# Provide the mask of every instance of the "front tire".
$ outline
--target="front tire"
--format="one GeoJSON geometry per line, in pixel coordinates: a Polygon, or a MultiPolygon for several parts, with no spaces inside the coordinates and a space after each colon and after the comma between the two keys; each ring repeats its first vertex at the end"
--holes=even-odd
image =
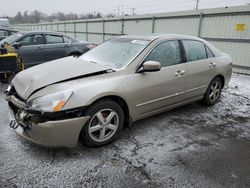
{"type": "Polygon", "coordinates": [[[211,81],[209,85],[202,101],[205,105],[210,106],[214,105],[218,100],[220,97],[223,86],[222,84],[222,80],[218,77],[215,78],[211,81]]]}
{"type": "Polygon", "coordinates": [[[115,140],[121,131],[123,127],[124,123],[124,113],[120,105],[113,101],[109,100],[103,100],[94,104],[87,110],[86,115],[91,117],[88,121],[84,126],[82,131],[81,132],[81,138],[87,146],[96,147],[105,145],[110,143],[115,140]]]}

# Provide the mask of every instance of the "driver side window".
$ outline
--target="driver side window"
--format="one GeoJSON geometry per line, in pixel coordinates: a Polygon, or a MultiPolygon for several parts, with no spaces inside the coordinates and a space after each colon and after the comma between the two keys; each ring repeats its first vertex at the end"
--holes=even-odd
{"type": "Polygon", "coordinates": [[[39,45],[44,43],[43,36],[44,35],[38,34],[36,35],[30,35],[22,39],[20,42],[22,45],[23,46],[35,45],[39,45]]]}
{"type": "Polygon", "coordinates": [[[155,61],[160,62],[162,67],[164,67],[179,64],[181,63],[181,55],[180,51],[179,42],[177,41],[167,41],[162,43],[161,43],[154,48],[146,58],[145,61],[155,61]]]}

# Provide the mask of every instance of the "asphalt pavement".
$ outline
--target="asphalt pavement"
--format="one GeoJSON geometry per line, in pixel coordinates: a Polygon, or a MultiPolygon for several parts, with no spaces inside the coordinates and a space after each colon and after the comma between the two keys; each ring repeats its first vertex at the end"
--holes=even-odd
{"type": "Polygon", "coordinates": [[[131,128],[125,128],[118,140],[107,146],[99,148],[87,148],[81,142],[76,148],[68,149],[48,149],[30,143],[18,137],[13,130],[9,128],[7,105],[4,99],[3,91],[8,85],[0,85],[0,187],[120,187],[225,187],[250,187],[250,76],[234,74],[229,88],[223,91],[220,101],[215,106],[207,107],[195,103],[136,122],[131,128]]]}

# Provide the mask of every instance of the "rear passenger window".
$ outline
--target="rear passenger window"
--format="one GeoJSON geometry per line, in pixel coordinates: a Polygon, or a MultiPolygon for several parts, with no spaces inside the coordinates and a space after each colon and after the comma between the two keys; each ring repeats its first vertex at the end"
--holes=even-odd
{"type": "Polygon", "coordinates": [[[208,47],[206,47],[207,55],[208,58],[214,57],[213,53],[211,51],[208,47]]]}
{"type": "Polygon", "coordinates": [[[155,61],[160,62],[162,67],[170,66],[173,65],[181,63],[181,57],[179,43],[178,41],[166,41],[168,42],[164,42],[155,47],[146,58],[145,61],[155,61]]]}
{"type": "Polygon", "coordinates": [[[183,41],[184,48],[186,53],[187,61],[195,61],[205,59],[207,58],[207,53],[205,47],[205,46],[202,42],[190,40],[183,40],[182,43],[183,41]]]}
{"type": "Polygon", "coordinates": [[[47,43],[48,44],[63,43],[63,37],[58,35],[46,35],[46,39],[47,43]]]}

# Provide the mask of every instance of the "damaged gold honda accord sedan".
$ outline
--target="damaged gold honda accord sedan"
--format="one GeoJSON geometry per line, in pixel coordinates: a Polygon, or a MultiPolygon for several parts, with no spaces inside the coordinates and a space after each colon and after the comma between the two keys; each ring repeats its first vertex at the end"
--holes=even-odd
{"type": "Polygon", "coordinates": [[[70,57],[56,60],[36,66],[21,72],[15,77],[5,93],[9,108],[10,116],[10,127],[14,128],[17,134],[30,141],[45,146],[56,146],[73,147],[77,145],[79,138],[83,140],[87,146],[101,146],[112,142],[122,130],[123,126],[158,113],[178,107],[196,101],[201,101],[207,105],[214,105],[219,98],[223,87],[227,86],[230,80],[232,71],[232,60],[229,55],[221,52],[205,40],[189,36],[167,34],[165,35],[135,36],[128,35],[115,38],[101,44],[78,58],[70,57]]]}

